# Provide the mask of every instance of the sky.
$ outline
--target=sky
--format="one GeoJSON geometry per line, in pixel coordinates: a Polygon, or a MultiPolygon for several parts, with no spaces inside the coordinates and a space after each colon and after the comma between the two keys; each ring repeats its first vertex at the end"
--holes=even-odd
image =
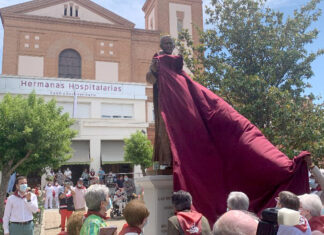
{"type": "MultiPolygon", "coordinates": [[[[142,11],[142,7],[144,4],[145,0],[91,0],[94,2],[123,17],[130,21],[134,23],[136,28],[145,28],[144,14],[142,11]]],[[[312,88],[306,90],[306,94],[311,92],[317,96],[322,97],[321,101],[324,101],[324,55],[317,58],[312,64],[314,76],[307,81],[311,84],[312,88]]],[[[293,10],[300,7],[308,2],[308,0],[268,0],[266,5],[276,10],[283,12],[286,14],[292,14],[293,10]]],[[[324,11],[323,13],[319,20],[313,26],[318,28],[320,32],[318,38],[309,46],[307,48],[309,52],[313,51],[314,52],[321,48],[324,48],[324,11]]],[[[0,8],[25,2],[29,0],[0,0],[0,8]]],[[[1,23],[0,32],[0,70],[2,70],[2,61],[3,39],[3,29],[1,23]]],[[[323,11],[324,9],[324,0],[318,5],[323,11]]],[[[205,6],[209,4],[210,0],[202,0],[205,6]]]]}

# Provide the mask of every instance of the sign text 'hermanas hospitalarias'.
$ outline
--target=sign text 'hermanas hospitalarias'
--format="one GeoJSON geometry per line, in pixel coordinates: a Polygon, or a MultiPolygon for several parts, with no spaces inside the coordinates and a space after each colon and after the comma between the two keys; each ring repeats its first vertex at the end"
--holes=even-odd
{"type": "Polygon", "coordinates": [[[75,93],[78,96],[92,97],[113,98],[143,99],[146,99],[145,90],[145,85],[137,84],[109,83],[82,81],[70,80],[66,79],[62,80],[54,79],[39,79],[19,77],[13,77],[4,75],[0,77],[0,93],[5,93],[28,94],[34,90],[37,94],[44,95],[67,96],[74,96],[75,93]]]}

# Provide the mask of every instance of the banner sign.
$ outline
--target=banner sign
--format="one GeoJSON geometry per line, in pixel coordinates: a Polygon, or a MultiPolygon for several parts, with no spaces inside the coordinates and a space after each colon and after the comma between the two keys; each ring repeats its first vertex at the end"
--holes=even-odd
{"type": "Polygon", "coordinates": [[[82,80],[78,81],[75,79],[52,79],[32,78],[1,75],[0,78],[0,93],[25,94],[30,94],[34,90],[39,95],[62,96],[74,96],[74,95],[86,97],[110,98],[127,99],[147,99],[145,92],[145,84],[112,83],[92,82],[88,80],[86,81],[82,80]]]}

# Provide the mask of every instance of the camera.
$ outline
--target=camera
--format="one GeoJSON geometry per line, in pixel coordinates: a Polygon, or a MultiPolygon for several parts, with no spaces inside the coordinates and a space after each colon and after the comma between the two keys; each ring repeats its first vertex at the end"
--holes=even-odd
{"type": "Polygon", "coordinates": [[[259,222],[257,230],[257,235],[276,235],[278,231],[280,225],[294,226],[299,224],[300,214],[298,211],[293,210],[285,208],[267,208],[262,211],[261,215],[261,219],[259,222]]]}

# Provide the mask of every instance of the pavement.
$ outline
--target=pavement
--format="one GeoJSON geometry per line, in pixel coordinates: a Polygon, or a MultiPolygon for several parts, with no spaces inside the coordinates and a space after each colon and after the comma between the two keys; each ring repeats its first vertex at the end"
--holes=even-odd
{"type": "MultiPolygon", "coordinates": [[[[61,229],[59,226],[60,224],[60,219],[61,221],[60,215],[58,209],[46,209],[48,210],[44,210],[43,225],[43,227],[41,235],[56,235],[60,233],[61,229]]],[[[120,231],[125,222],[125,220],[121,219],[112,219],[108,220],[108,222],[109,227],[111,225],[117,226],[118,230],[118,232],[120,231]]],[[[108,213],[109,215],[109,210],[108,213]]]]}

